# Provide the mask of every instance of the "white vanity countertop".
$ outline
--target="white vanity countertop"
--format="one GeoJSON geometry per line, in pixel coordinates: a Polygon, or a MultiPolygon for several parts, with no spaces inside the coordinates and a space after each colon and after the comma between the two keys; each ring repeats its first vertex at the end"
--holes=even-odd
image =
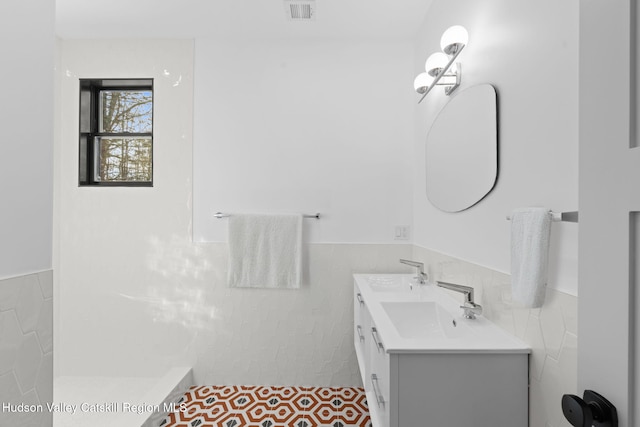
{"type": "Polygon", "coordinates": [[[510,334],[481,315],[472,320],[463,318],[462,301],[462,293],[458,300],[434,284],[418,285],[410,274],[354,274],[354,278],[386,351],[390,353],[530,353],[531,349],[527,344],[510,334]],[[393,322],[390,316],[395,317],[393,322]]]}

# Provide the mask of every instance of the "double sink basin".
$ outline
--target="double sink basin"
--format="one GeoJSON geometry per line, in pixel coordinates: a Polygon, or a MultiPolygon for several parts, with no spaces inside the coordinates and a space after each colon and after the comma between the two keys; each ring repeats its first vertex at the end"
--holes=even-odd
{"type": "Polygon", "coordinates": [[[472,319],[463,318],[462,295],[453,295],[432,284],[419,285],[413,275],[399,274],[355,274],[354,278],[372,319],[383,339],[388,352],[508,352],[527,353],[531,351],[526,344],[482,316],[472,319]]]}

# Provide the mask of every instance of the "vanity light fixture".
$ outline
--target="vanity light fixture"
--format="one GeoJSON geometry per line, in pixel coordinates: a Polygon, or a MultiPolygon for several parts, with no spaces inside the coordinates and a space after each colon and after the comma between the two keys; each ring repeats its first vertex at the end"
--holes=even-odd
{"type": "Polygon", "coordinates": [[[460,85],[461,79],[461,64],[455,62],[457,58],[468,42],[468,32],[463,26],[457,25],[449,28],[443,33],[441,40],[441,46],[442,52],[434,53],[427,58],[425,65],[425,72],[418,75],[414,81],[414,88],[418,94],[422,94],[419,103],[423,100],[433,87],[438,85],[445,86],[445,94],[449,95],[460,85]]]}

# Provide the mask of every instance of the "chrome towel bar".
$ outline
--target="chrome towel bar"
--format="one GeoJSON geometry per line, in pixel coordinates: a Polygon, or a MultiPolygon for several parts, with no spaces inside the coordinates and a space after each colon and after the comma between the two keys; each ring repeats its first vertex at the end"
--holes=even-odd
{"type": "MultiPolygon", "coordinates": [[[[549,215],[551,215],[552,221],[557,222],[572,222],[579,223],[579,212],[577,211],[561,212],[557,212],[549,211],[549,215]]],[[[511,216],[506,216],[506,220],[511,220],[511,216]]]]}
{"type": "MultiPolygon", "coordinates": [[[[231,216],[230,214],[226,214],[221,212],[217,212],[213,214],[213,216],[219,219],[223,218],[227,218],[231,216]]],[[[317,213],[313,215],[309,214],[304,214],[303,217],[306,218],[320,219],[320,213],[317,213]]]]}

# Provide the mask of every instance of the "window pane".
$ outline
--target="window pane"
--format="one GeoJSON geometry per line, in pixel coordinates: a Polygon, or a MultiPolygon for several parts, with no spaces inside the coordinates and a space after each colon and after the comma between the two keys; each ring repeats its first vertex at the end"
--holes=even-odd
{"type": "Polygon", "coordinates": [[[137,137],[133,138],[117,137],[103,137],[101,138],[96,138],[96,163],[97,180],[102,181],[146,181],[150,182],[152,179],[152,141],[151,137],[137,137]]]}
{"type": "Polygon", "coordinates": [[[87,160],[87,137],[84,135],[80,135],[80,141],[79,162],[80,160],[79,169],[79,183],[85,183],[88,181],[87,160]]]}
{"type": "Polygon", "coordinates": [[[80,133],[87,133],[91,132],[91,91],[87,88],[81,88],[80,95],[80,133]]]}
{"type": "Polygon", "coordinates": [[[135,91],[127,90],[104,90],[100,92],[100,109],[101,113],[100,117],[99,132],[104,133],[152,133],[152,90],[135,91]]]}

